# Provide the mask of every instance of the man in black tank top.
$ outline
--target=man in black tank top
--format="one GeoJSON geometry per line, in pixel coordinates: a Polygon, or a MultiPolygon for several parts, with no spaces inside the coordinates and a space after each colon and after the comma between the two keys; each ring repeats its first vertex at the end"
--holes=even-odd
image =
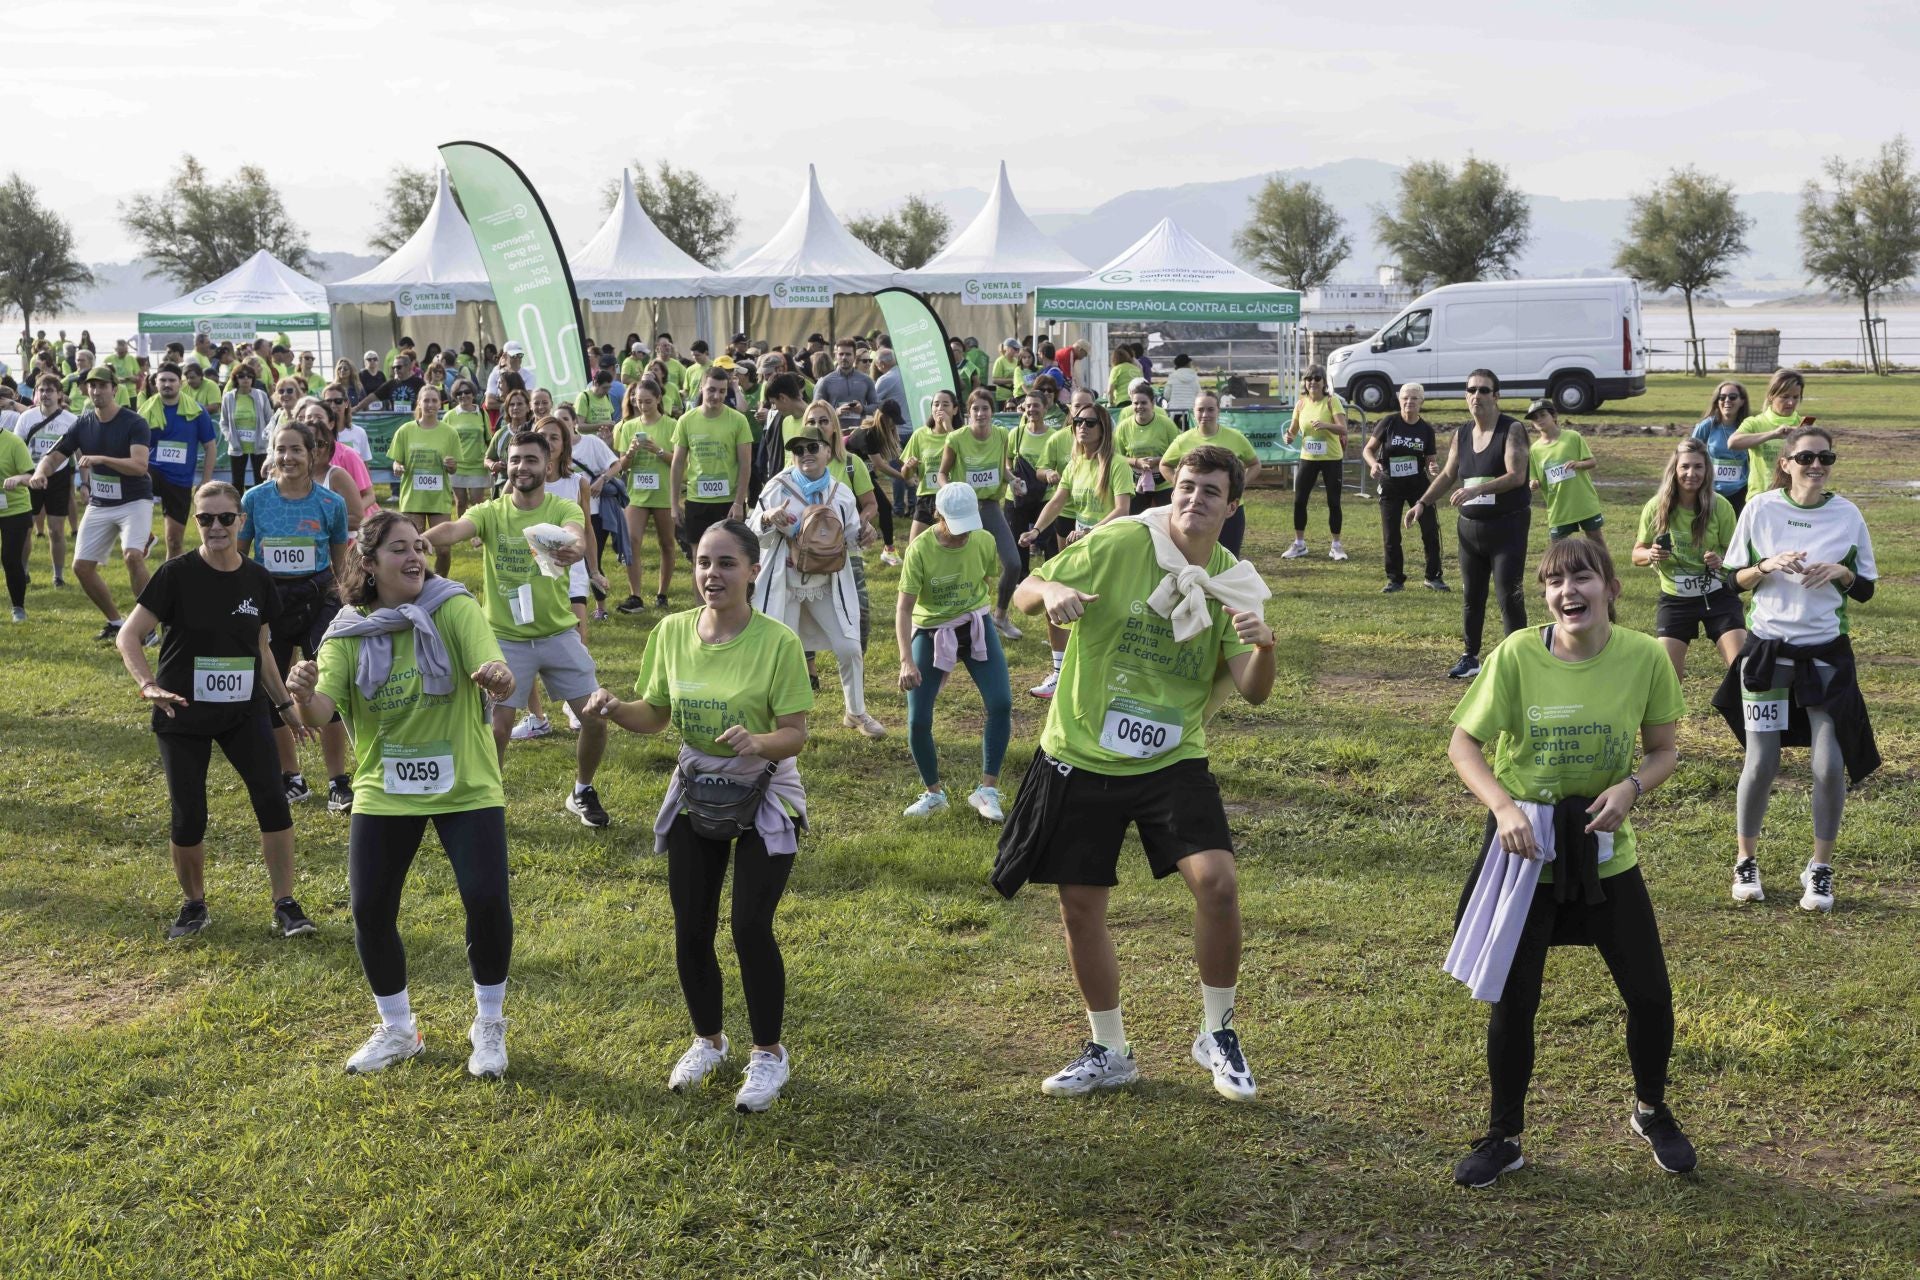
{"type": "Polygon", "coordinates": [[[1454,434],[1444,466],[1420,499],[1409,508],[1403,520],[1408,528],[1457,482],[1449,500],[1458,512],[1459,559],[1463,589],[1463,656],[1448,673],[1449,678],[1468,679],[1477,676],[1489,585],[1495,590],[1506,634],[1527,626],[1523,581],[1530,523],[1529,462],[1526,432],[1518,421],[1498,411],[1498,378],[1489,370],[1477,369],[1468,374],[1466,390],[1472,421],[1454,434]]]}

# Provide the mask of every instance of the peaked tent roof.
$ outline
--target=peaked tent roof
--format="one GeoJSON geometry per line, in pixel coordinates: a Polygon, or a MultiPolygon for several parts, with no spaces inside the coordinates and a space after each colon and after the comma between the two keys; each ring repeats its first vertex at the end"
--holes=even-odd
{"type": "Polygon", "coordinates": [[[451,291],[455,301],[491,301],[495,297],[471,229],[453,199],[446,170],[440,169],[437,195],[425,218],[408,241],[383,262],[353,278],[326,286],[326,298],[334,304],[397,302],[402,291],[424,286],[451,291]]]}
{"type": "Polygon", "coordinates": [[[1128,248],[1092,274],[1067,284],[1040,288],[1035,296],[1038,317],[1088,321],[1137,320],[1297,323],[1302,295],[1259,279],[1211,251],[1179,227],[1171,218],[1165,218],[1128,248]]]}
{"type": "Polygon", "coordinates": [[[871,293],[891,285],[898,269],[853,237],[839,220],[820,192],[814,166],[809,164],[806,186],[794,211],[783,226],[761,248],[730,269],[709,279],[705,291],[715,296],[767,294],[780,285],[797,284],[824,287],[843,293],[871,293]]]}
{"type": "Polygon", "coordinates": [[[233,270],[209,284],[158,307],[138,313],[138,332],[154,334],[195,332],[202,321],[249,320],[256,328],[320,330],[329,327],[326,292],[320,284],[292,270],[264,249],[259,251],[233,270]]]}
{"type": "Polygon", "coordinates": [[[1086,265],[1044,234],[1025,213],[1010,188],[1005,161],[1000,163],[994,190],[977,216],[941,251],[920,268],[897,274],[897,284],[929,293],[964,293],[970,283],[981,285],[985,276],[1001,286],[999,293],[1024,295],[1042,284],[1061,284],[1082,278],[1087,272],[1086,265]]]}
{"type": "Polygon", "coordinates": [[[591,240],[569,259],[576,289],[622,285],[631,297],[683,297],[700,295],[716,274],[675,245],[653,224],[634,194],[630,170],[623,169],[620,195],[604,224],[591,240]]]}

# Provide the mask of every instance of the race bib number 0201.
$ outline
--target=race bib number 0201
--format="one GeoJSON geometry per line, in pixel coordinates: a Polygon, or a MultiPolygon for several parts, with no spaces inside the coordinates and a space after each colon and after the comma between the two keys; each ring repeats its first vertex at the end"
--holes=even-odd
{"type": "Polygon", "coordinates": [[[450,742],[435,742],[412,748],[390,743],[382,745],[383,790],[392,795],[436,795],[449,793],[455,782],[454,762],[450,742]]]}
{"type": "Polygon", "coordinates": [[[1182,740],[1183,726],[1180,715],[1173,710],[1151,706],[1130,698],[1115,698],[1106,712],[1099,741],[1105,749],[1137,759],[1151,759],[1177,747],[1182,740]]]}

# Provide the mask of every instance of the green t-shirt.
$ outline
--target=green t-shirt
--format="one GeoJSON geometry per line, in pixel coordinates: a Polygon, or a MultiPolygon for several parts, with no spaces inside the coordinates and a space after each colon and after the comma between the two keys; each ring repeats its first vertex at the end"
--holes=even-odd
{"type": "Polygon", "coordinates": [[[361,638],[333,638],[324,642],[318,657],[318,690],[333,700],[347,725],[355,752],[353,783],[355,813],[393,816],[426,815],[505,806],[499,764],[480,691],[468,675],[489,661],[504,661],[499,645],[477,601],[464,594],[444,601],[433,615],[454,675],[450,695],[425,695],[414,659],[413,631],[393,633],[391,674],[370,700],[363,697],[355,681],[361,638]]]}
{"type": "MultiPolygon", "coordinates": [[[[1704,557],[1708,551],[1724,557],[1730,545],[1737,518],[1730,502],[1707,484],[1706,493],[1713,505],[1709,513],[1704,545],[1696,545],[1693,537],[1694,513],[1676,507],[1672,539],[1672,556],[1653,565],[1659,575],[1661,591],[1663,595],[1696,597],[1709,594],[1721,580],[1731,587],[1731,573],[1723,580],[1708,575],[1704,557]]],[[[1651,546],[1658,535],[1655,525],[1659,500],[1657,496],[1644,504],[1639,519],[1635,543],[1651,546]]]]}
{"type": "MultiPolygon", "coordinates": [[[[29,475],[36,469],[30,449],[21,437],[12,430],[0,430],[0,480],[19,475],[29,475]]],[[[4,508],[0,510],[0,515],[12,517],[27,513],[31,508],[31,491],[24,482],[4,492],[4,508]]]]}
{"type": "Polygon", "coordinates": [[[1108,394],[1108,404],[1116,407],[1127,403],[1129,399],[1128,388],[1133,381],[1143,376],[1143,371],[1138,365],[1128,361],[1113,366],[1110,372],[1108,394]]]}
{"type": "MultiPolygon", "coordinates": [[[[217,412],[220,407],[222,396],[222,391],[219,385],[210,378],[203,377],[200,387],[196,390],[190,382],[182,381],[182,395],[194,399],[205,408],[217,412]]],[[[238,401],[236,401],[236,414],[238,409],[238,401]]]]}
{"type": "Polygon", "coordinates": [[[990,371],[990,381],[994,384],[991,389],[997,406],[1004,406],[1010,398],[1024,393],[1025,386],[1018,361],[1002,355],[993,360],[990,371]],[[1010,386],[1005,387],[998,385],[1003,379],[1009,381],[1010,386]]]}
{"type": "Polygon", "coordinates": [[[1330,392],[1317,401],[1302,398],[1297,402],[1294,413],[1294,422],[1299,431],[1296,441],[1303,462],[1330,462],[1343,460],[1345,446],[1340,436],[1333,428],[1336,418],[1345,414],[1346,406],[1339,396],[1330,392]]]}
{"type": "Polygon", "coordinates": [[[678,418],[674,436],[675,448],[685,447],[688,452],[684,481],[684,499],[707,503],[731,503],[737,498],[743,499],[738,452],[739,445],[751,445],[753,437],[751,426],[743,414],[723,406],[717,415],[708,418],[703,408],[695,408],[678,418]]]}
{"type": "Polygon", "coordinates": [[[1102,520],[1113,510],[1115,497],[1133,495],[1133,474],[1125,461],[1116,455],[1111,460],[1108,468],[1109,492],[1103,497],[1099,491],[1100,475],[1096,459],[1073,454],[1062,468],[1062,483],[1069,496],[1060,514],[1072,517],[1079,525],[1090,526],[1102,520]]]}
{"type": "Polygon", "coordinates": [[[732,640],[718,645],[703,642],[696,631],[700,608],[665,617],[649,635],[635,692],[650,705],[670,708],[672,720],[688,745],[709,755],[732,756],[737,753],[715,739],[727,727],[739,723],[755,734],[774,731],[778,716],[809,711],[814,703],[801,643],[793,630],[755,610],[746,628],[732,640]]]}
{"type": "MultiPolygon", "coordinates": [[[[1748,501],[1774,487],[1774,471],[1785,440],[1774,440],[1751,446],[1747,452],[1749,462],[1747,493],[1748,501]]],[[[1780,415],[1767,408],[1745,419],[1734,432],[1734,436],[1763,433],[1797,423],[1802,415],[1780,415]]]]}
{"type": "Polygon", "coordinates": [[[249,395],[235,394],[232,421],[239,443],[237,452],[243,455],[251,455],[259,451],[259,424],[255,403],[249,395]]]}
{"type": "MultiPolygon", "coordinates": [[[[1152,418],[1145,423],[1139,423],[1131,406],[1120,417],[1116,426],[1115,439],[1117,449],[1129,459],[1149,457],[1164,457],[1165,451],[1180,433],[1170,417],[1156,407],[1152,418]]],[[[1155,490],[1165,490],[1171,485],[1156,472],[1155,477],[1155,490]]]]}
{"type": "Polygon", "coordinates": [[[508,493],[470,507],[466,513],[483,542],[483,593],[488,623],[498,638],[525,641],[559,634],[578,624],[569,604],[569,576],[549,577],[541,572],[524,535],[526,528],[543,523],[588,527],[579,504],[546,492],[539,506],[529,511],[517,507],[508,493]]]}
{"type": "Polygon", "coordinates": [[[622,383],[630,386],[644,378],[646,363],[638,357],[630,355],[622,359],[620,366],[620,379],[622,383]]]}
{"type": "Polygon", "coordinates": [[[444,462],[445,457],[458,457],[461,447],[460,436],[444,421],[429,431],[417,421],[408,421],[395,431],[388,449],[389,460],[400,463],[405,469],[401,482],[399,510],[405,513],[447,513],[455,509],[444,462]]]}
{"type": "Polygon", "coordinates": [[[1009,439],[1007,429],[997,424],[989,424],[989,435],[983,440],[976,437],[970,427],[952,431],[945,438],[948,447],[954,451],[956,464],[949,474],[949,481],[969,483],[981,502],[1002,502],[1008,494],[1009,464],[1009,439]]]}
{"type": "Polygon", "coordinates": [[[1231,427],[1221,426],[1210,439],[1197,426],[1177,435],[1162,455],[1162,462],[1175,464],[1176,471],[1179,460],[1195,449],[1209,445],[1224,448],[1233,453],[1248,468],[1258,462],[1258,454],[1244,434],[1231,427]]]}
{"type": "Polygon", "coordinates": [[[700,394],[700,385],[711,365],[695,362],[684,366],[678,376],[681,389],[688,402],[697,404],[700,394]]]}
{"type": "MultiPolygon", "coordinates": [[[[1072,449],[1072,432],[1066,428],[1035,433],[1023,427],[1014,433],[1015,445],[1019,457],[1023,458],[1037,470],[1049,470],[1059,473],[1063,471],[1072,449]]],[[[1050,498],[1058,487],[1058,481],[1046,487],[1046,496],[1050,498]]]]}
{"type": "Polygon", "coordinates": [[[966,364],[972,372],[975,385],[984,387],[989,383],[990,359],[986,353],[977,347],[967,349],[964,359],[966,364]]]}
{"type": "Polygon", "coordinates": [[[839,482],[846,485],[856,499],[873,491],[874,487],[871,472],[865,459],[858,455],[849,453],[844,460],[830,460],[827,469],[839,482]]]}
{"type": "MultiPolygon", "coordinates": [[[[1603,652],[1582,662],[1564,662],[1547,649],[1541,628],[1526,628],[1508,635],[1487,657],[1480,672],[1453,712],[1452,721],[1482,743],[1494,743],[1494,774],[1511,797],[1550,805],[1569,796],[1598,797],[1602,791],[1625,780],[1631,771],[1641,726],[1675,723],[1686,713],[1680,683],[1660,644],[1650,636],[1616,625],[1603,652]]],[[[1630,818],[1614,835],[1614,856],[1599,867],[1602,878],[1626,871],[1636,864],[1636,841],[1630,818]]],[[[1550,866],[1542,868],[1542,881],[1551,881],[1550,866]]]]}
{"type": "Polygon", "coordinates": [[[650,426],[636,418],[625,419],[614,428],[614,447],[617,454],[624,455],[638,434],[646,432],[650,441],[666,450],[669,456],[661,459],[644,450],[636,453],[625,474],[630,506],[646,509],[666,508],[670,506],[670,458],[677,422],[664,416],[650,426]]]}
{"type": "Polygon", "coordinates": [[[460,443],[455,455],[459,463],[455,474],[462,477],[485,477],[488,473],[484,462],[491,432],[487,419],[482,413],[453,410],[442,417],[443,424],[454,432],[460,443]]]}
{"type": "Polygon", "coordinates": [[[914,598],[912,620],[916,628],[933,628],[988,605],[1000,569],[994,536],[982,528],[969,533],[963,545],[957,548],[941,545],[938,533],[930,532],[910,542],[902,562],[899,591],[914,598]]]}
{"type": "MultiPolygon", "coordinates": [[[[1145,602],[1167,576],[1154,557],[1149,531],[1137,521],[1118,521],[1100,527],[1035,570],[1038,576],[1098,597],[1072,627],[1058,686],[1041,738],[1042,749],[1061,762],[1107,775],[1140,775],[1207,754],[1204,715],[1218,664],[1252,648],[1237,639],[1230,619],[1217,601],[1208,599],[1209,627],[1183,644],[1174,640],[1171,621],[1155,613],[1145,602]]],[[[1233,554],[1217,546],[1206,567],[1209,574],[1223,573],[1236,562],[1233,554]]]]}
{"type": "Polygon", "coordinates": [[[1531,478],[1540,485],[1547,502],[1547,520],[1550,527],[1572,524],[1601,514],[1602,507],[1589,470],[1575,470],[1570,464],[1593,457],[1580,432],[1563,428],[1551,443],[1542,438],[1531,445],[1529,466],[1531,478]]]}
{"type": "Polygon", "coordinates": [[[922,426],[914,431],[902,450],[902,460],[915,457],[920,463],[916,493],[921,496],[936,493],[939,487],[938,475],[940,463],[948,443],[956,432],[936,433],[931,426],[922,426]]]}
{"type": "Polygon", "coordinates": [[[617,416],[616,408],[610,396],[598,394],[590,390],[580,392],[576,398],[574,406],[576,415],[584,426],[590,427],[614,422],[617,416]]]}

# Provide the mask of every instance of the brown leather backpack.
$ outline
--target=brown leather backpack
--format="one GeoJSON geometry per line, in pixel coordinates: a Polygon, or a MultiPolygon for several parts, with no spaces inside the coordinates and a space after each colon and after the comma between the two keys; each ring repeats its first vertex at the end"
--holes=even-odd
{"type": "MultiPolygon", "coordinates": [[[[789,560],[794,568],[804,575],[835,573],[845,567],[847,560],[846,532],[844,523],[827,500],[833,488],[829,485],[818,502],[807,503],[789,547],[789,560]]],[[[785,477],[780,477],[780,483],[805,502],[804,494],[785,477]]]]}

